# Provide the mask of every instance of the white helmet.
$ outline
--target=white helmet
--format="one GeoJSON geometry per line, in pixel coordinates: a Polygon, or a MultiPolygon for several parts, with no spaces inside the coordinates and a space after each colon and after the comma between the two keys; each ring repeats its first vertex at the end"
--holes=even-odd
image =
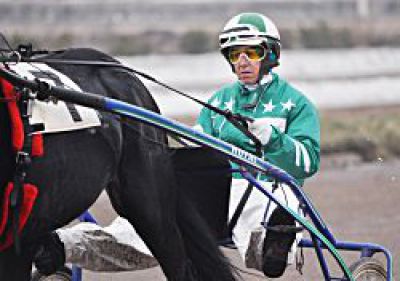
{"type": "Polygon", "coordinates": [[[266,48],[269,53],[266,58],[269,68],[279,65],[278,60],[280,56],[280,36],[277,28],[273,22],[270,19],[263,15],[258,13],[242,13],[235,16],[227,22],[219,36],[220,50],[227,59],[229,47],[244,45],[249,46],[260,45],[266,48]]]}

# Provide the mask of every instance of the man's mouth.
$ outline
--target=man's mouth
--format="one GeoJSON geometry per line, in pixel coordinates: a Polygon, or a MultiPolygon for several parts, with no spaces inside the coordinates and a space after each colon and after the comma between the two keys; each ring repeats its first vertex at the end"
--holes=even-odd
{"type": "Polygon", "coordinates": [[[239,71],[243,74],[248,74],[252,72],[249,70],[241,70],[243,71],[239,71]]]}
{"type": "Polygon", "coordinates": [[[240,74],[245,76],[250,75],[253,73],[250,71],[242,71],[240,74]]]}

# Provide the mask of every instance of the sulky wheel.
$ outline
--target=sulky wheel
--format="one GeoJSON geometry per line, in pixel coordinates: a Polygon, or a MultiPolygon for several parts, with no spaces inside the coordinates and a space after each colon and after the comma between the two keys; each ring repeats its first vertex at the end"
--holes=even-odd
{"type": "Polygon", "coordinates": [[[355,281],[386,281],[387,279],[387,273],[385,268],[380,261],[377,260],[373,258],[368,257],[364,257],[359,260],[353,264],[350,268],[351,272],[352,270],[353,276],[355,281]]]}

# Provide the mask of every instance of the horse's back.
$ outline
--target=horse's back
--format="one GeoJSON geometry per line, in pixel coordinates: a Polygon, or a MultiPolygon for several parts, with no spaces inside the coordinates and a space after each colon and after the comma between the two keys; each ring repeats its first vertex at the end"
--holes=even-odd
{"type": "Polygon", "coordinates": [[[140,79],[132,72],[122,67],[117,59],[109,55],[95,49],[89,48],[71,48],[59,53],[54,53],[45,57],[51,59],[74,61],[88,61],[88,65],[81,64],[77,65],[50,64],[50,66],[62,72],[68,76],[86,91],[91,91],[94,93],[103,95],[117,99],[146,108],[156,112],[161,113],[155,101],[140,79]],[[109,66],[101,65],[101,62],[116,64],[114,66],[109,66]],[[94,85],[93,80],[96,82],[94,85]]]}

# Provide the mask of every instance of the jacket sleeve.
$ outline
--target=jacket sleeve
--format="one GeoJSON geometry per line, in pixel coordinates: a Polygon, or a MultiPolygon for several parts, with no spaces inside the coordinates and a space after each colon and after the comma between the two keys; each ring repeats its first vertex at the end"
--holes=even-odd
{"type": "MultiPolygon", "coordinates": [[[[211,110],[205,107],[203,107],[201,111],[194,127],[193,128],[202,132],[206,133],[210,135],[215,136],[215,132],[213,128],[212,119],[211,114],[212,114],[211,110]]],[[[209,103],[212,102],[213,98],[212,97],[209,101],[209,103]]]]}
{"type": "Polygon", "coordinates": [[[303,179],[312,175],[319,169],[320,155],[320,126],[318,114],[313,104],[305,99],[293,109],[288,116],[286,132],[283,133],[274,127],[270,140],[264,148],[265,158],[271,163],[283,169],[296,178],[303,179]]]}

